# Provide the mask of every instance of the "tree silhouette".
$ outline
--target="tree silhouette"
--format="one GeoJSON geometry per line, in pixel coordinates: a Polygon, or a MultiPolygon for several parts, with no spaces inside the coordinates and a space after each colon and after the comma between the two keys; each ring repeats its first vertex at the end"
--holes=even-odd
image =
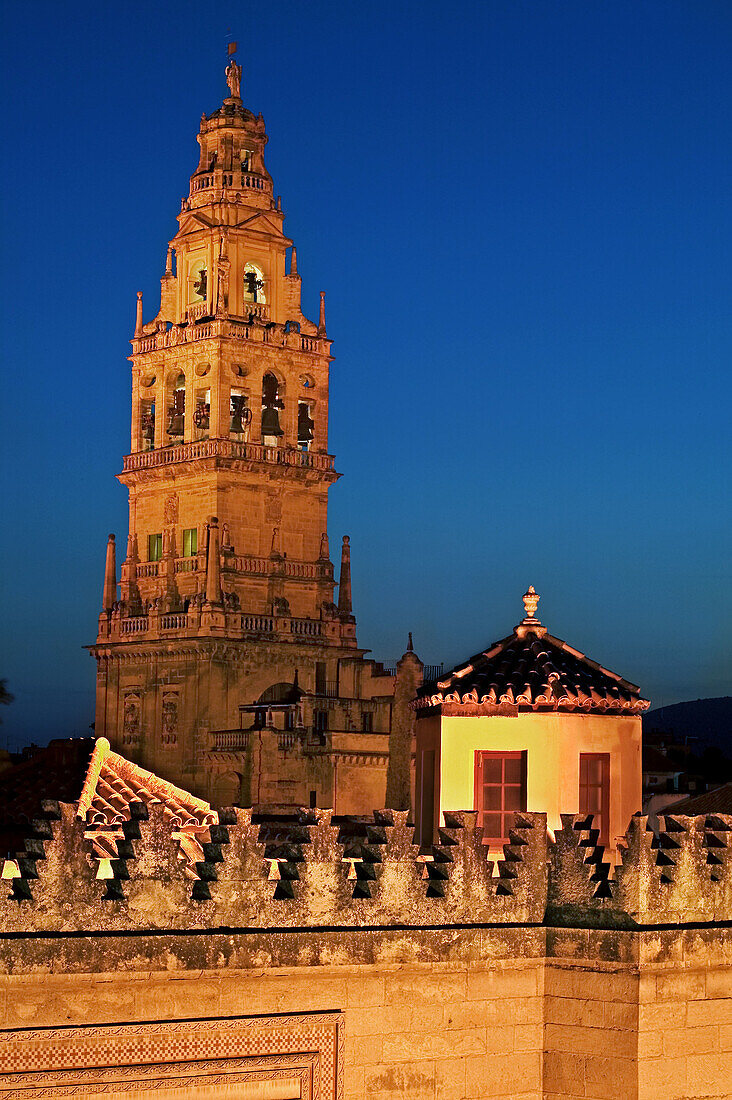
{"type": "MultiPolygon", "coordinates": [[[[9,705],[14,700],[14,696],[7,689],[6,685],[7,681],[3,677],[0,681],[0,705],[9,705]]],[[[2,721],[0,717],[0,725],[2,721]]]]}

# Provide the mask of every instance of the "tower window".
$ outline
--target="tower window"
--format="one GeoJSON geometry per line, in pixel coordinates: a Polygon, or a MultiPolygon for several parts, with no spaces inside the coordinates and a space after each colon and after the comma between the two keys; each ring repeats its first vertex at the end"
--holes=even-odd
{"type": "Polygon", "coordinates": [[[240,152],[241,172],[249,172],[251,169],[251,152],[247,149],[242,149],[240,152]]]}
{"type": "Polygon", "coordinates": [[[251,303],[266,303],[266,298],[264,290],[265,284],[263,272],[258,266],[252,263],[247,263],[244,268],[243,281],[243,287],[244,301],[251,303]]]}
{"type": "Polygon", "coordinates": [[[162,532],[148,535],[148,561],[153,562],[161,560],[163,555],[163,543],[162,532]]]}
{"type": "Polygon", "coordinates": [[[191,557],[197,555],[197,528],[193,528],[183,530],[183,557],[191,557]]]}
{"type": "Polygon", "coordinates": [[[362,732],[367,733],[373,732],[373,712],[362,712],[362,732]]]}
{"type": "Polygon", "coordinates": [[[313,713],[314,727],[315,731],[321,733],[327,732],[329,724],[329,712],[326,710],[315,710],[313,713]]]}

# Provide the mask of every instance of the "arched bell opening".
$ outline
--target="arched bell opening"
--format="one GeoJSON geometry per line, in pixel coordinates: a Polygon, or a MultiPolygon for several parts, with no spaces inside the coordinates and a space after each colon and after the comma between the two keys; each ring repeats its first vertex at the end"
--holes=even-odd
{"type": "Polygon", "coordinates": [[[185,428],[185,406],[186,402],[185,385],[185,376],[181,373],[175,377],[173,382],[170,402],[168,408],[168,418],[167,429],[168,441],[172,443],[179,442],[183,439],[185,428]]]}
{"type": "Polygon", "coordinates": [[[190,307],[207,301],[208,293],[208,271],[204,258],[194,259],[190,262],[189,268],[188,291],[188,301],[190,307]]]}
{"type": "Polygon", "coordinates": [[[245,264],[243,274],[243,302],[250,303],[265,304],[267,300],[264,274],[261,268],[252,262],[245,264]]]}
{"type": "Polygon", "coordinates": [[[138,449],[144,451],[149,451],[155,448],[155,419],[156,405],[154,397],[140,399],[140,440],[138,449]]]}
{"type": "Polygon", "coordinates": [[[304,693],[299,686],[296,672],[292,682],[279,682],[271,685],[263,692],[255,703],[240,707],[240,713],[243,724],[246,716],[252,715],[251,730],[270,728],[282,730],[294,730],[303,728],[303,713],[301,700],[304,693]]]}
{"type": "Polygon", "coordinates": [[[262,425],[261,429],[262,441],[266,446],[278,447],[285,432],[281,429],[279,412],[285,408],[281,395],[281,384],[271,371],[264,374],[262,386],[262,425]]]}

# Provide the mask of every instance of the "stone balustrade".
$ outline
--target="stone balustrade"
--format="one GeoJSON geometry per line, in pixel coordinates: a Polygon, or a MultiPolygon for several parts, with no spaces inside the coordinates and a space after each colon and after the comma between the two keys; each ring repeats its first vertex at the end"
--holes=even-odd
{"type": "Polygon", "coordinates": [[[132,339],[133,353],[137,355],[213,338],[233,338],[241,341],[291,347],[295,350],[311,354],[321,354],[327,352],[327,342],[319,337],[286,331],[285,326],[273,323],[267,324],[268,308],[265,303],[247,303],[247,312],[254,315],[255,319],[239,320],[232,318],[215,318],[203,323],[195,319],[209,316],[212,308],[205,302],[193,304],[187,311],[188,323],[132,339]]]}
{"type": "Polygon", "coordinates": [[[225,751],[244,752],[247,750],[249,742],[249,730],[234,729],[230,730],[211,731],[209,735],[211,739],[212,745],[214,751],[225,751]]]}
{"type": "Polygon", "coordinates": [[[307,452],[292,448],[269,447],[259,443],[241,442],[230,439],[220,438],[172,444],[155,450],[142,451],[127,455],[123,459],[123,472],[161,467],[190,461],[217,457],[282,466],[294,469],[311,470],[328,473],[334,472],[334,456],[315,452],[307,452]]]}
{"type": "MultiPolygon", "coordinates": [[[[222,557],[222,569],[226,572],[240,573],[251,575],[267,576],[276,573],[295,579],[309,580],[332,579],[333,573],[332,563],[319,561],[315,562],[294,560],[284,558],[279,560],[251,555],[238,555],[234,554],[222,557]]],[[[206,567],[205,554],[177,558],[175,562],[175,574],[204,572],[206,567]]],[[[136,575],[139,580],[158,576],[164,563],[162,559],[158,561],[137,563],[136,575]]]]}
{"type": "Polygon", "coordinates": [[[272,183],[264,177],[254,173],[242,171],[224,171],[219,168],[196,176],[191,179],[190,192],[193,196],[203,191],[215,189],[253,190],[268,194],[272,193],[273,187],[272,183]]]}
{"type": "Polygon", "coordinates": [[[172,613],[160,615],[160,629],[165,631],[176,630],[183,630],[187,628],[188,620],[187,614],[183,613],[172,613]]]}
{"type": "MultiPolygon", "coordinates": [[[[150,639],[164,632],[168,635],[174,633],[185,637],[208,636],[209,630],[207,619],[208,608],[183,612],[166,612],[152,611],[140,616],[122,617],[118,612],[100,616],[98,642],[123,641],[130,637],[150,639]]],[[[305,642],[331,638],[335,641],[339,636],[339,625],[337,621],[324,621],[315,619],[265,614],[254,614],[226,610],[225,615],[227,636],[268,635],[282,640],[288,638],[294,641],[305,642]]]]}

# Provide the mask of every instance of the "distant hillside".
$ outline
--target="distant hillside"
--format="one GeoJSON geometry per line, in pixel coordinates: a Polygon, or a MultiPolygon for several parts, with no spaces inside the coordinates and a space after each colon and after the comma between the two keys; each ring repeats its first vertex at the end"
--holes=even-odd
{"type": "Polygon", "coordinates": [[[732,696],[683,702],[653,710],[643,716],[643,732],[659,731],[674,735],[679,740],[695,738],[691,743],[693,751],[701,751],[705,745],[714,745],[728,753],[732,753],[732,696]]]}

